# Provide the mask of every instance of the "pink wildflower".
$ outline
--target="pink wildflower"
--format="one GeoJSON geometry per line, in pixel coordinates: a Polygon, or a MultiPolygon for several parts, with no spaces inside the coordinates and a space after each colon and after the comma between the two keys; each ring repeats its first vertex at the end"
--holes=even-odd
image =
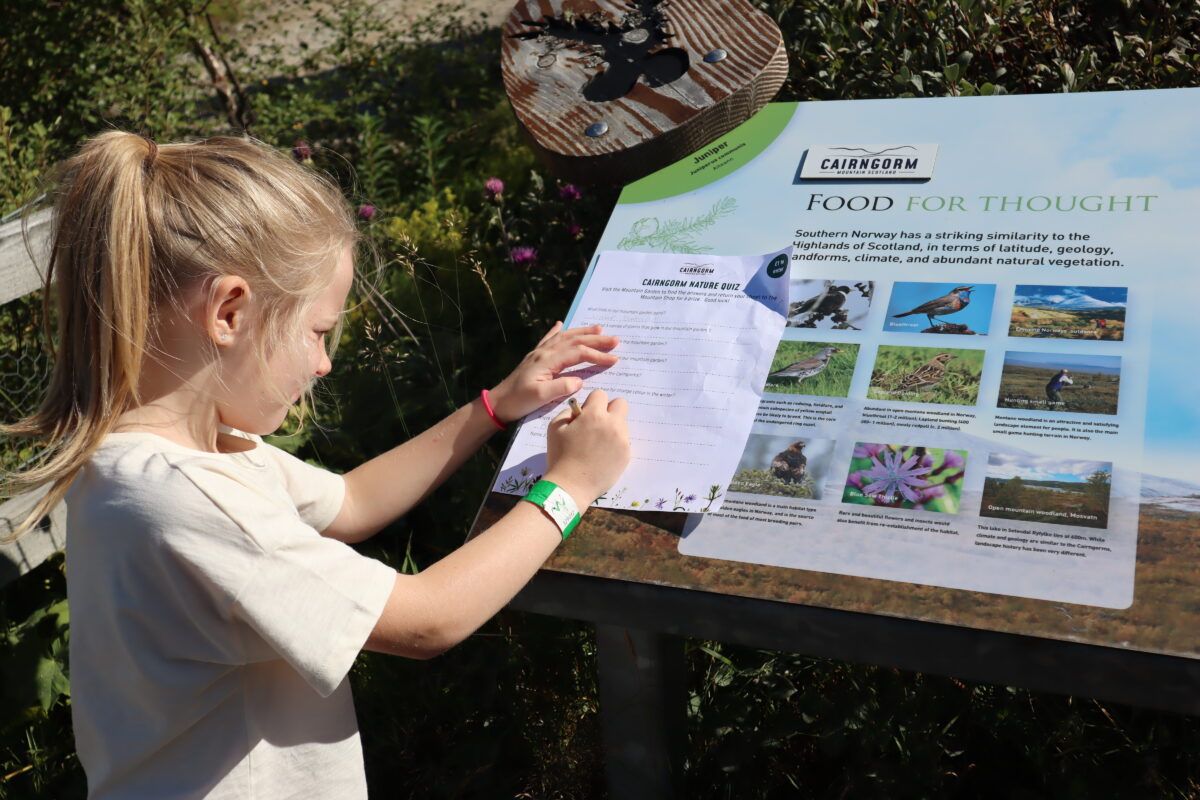
{"type": "Polygon", "coordinates": [[[502,180],[496,177],[491,177],[486,180],[484,185],[485,197],[490,201],[496,201],[500,199],[503,194],[505,189],[505,185],[502,180]]]}
{"type": "Polygon", "coordinates": [[[520,246],[510,249],[510,258],[513,263],[520,267],[527,267],[535,265],[537,261],[538,254],[536,248],[525,246],[520,246]]]}
{"type": "Polygon", "coordinates": [[[303,140],[297,138],[292,149],[293,158],[297,161],[303,163],[307,163],[311,162],[313,152],[310,144],[303,140]]]}
{"type": "Polygon", "coordinates": [[[559,193],[562,200],[570,202],[580,200],[582,197],[582,192],[578,187],[572,184],[566,184],[560,188],[559,193]]]}
{"type": "Polygon", "coordinates": [[[377,208],[369,204],[364,204],[358,208],[358,216],[365,221],[370,222],[377,213],[377,208]]]}

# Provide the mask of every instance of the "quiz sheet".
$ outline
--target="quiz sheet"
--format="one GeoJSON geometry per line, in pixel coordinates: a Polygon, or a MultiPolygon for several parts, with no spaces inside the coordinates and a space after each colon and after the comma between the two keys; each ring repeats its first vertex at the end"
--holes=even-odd
{"type": "MultiPolygon", "coordinates": [[[[783,333],[787,308],[790,249],[750,257],[604,251],[593,266],[567,325],[573,327],[600,324],[606,333],[619,337],[618,363],[608,368],[583,364],[567,373],[584,377],[584,388],[576,396],[582,403],[595,388],[628,400],[632,461],[620,480],[595,504],[601,507],[706,513],[719,509],[754,420],[777,346],[783,333]]],[[[496,480],[495,491],[523,495],[545,471],[547,425],[568,406],[565,398],[525,417],[496,480]]]]}

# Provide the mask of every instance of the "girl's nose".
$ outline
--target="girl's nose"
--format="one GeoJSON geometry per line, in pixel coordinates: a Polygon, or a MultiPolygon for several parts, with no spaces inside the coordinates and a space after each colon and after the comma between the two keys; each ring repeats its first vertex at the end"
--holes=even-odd
{"type": "Polygon", "coordinates": [[[319,362],[315,371],[316,377],[323,377],[331,371],[332,365],[327,352],[322,348],[319,362]]]}

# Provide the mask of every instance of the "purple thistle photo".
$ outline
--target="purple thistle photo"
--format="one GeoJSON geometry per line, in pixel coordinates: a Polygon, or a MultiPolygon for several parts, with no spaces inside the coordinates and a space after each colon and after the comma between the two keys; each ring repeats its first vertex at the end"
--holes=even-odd
{"type": "Polygon", "coordinates": [[[885,445],[870,443],[857,443],[852,454],[854,458],[872,458],[878,453],[886,448],[885,445]]]}
{"type": "Polygon", "coordinates": [[[901,453],[884,450],[883,455],[883,463],[879,461],[877,456],[872,457],[873,467],[862,476],[874,480],[862,490],[864,494],[871,495],[877,499],[893,497],[897,491],[906,501],[917,503],[921,496],[913,489],[923,489],[929,486],[929,482],[918,477],[931,471],[932,467],[921,465],[917,456],[913,456],[901,463],[901,453]]]}

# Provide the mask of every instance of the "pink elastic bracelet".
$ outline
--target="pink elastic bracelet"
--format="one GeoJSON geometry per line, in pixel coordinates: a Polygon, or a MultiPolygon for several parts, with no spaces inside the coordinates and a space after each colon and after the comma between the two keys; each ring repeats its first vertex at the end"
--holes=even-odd
{"type": "Polygon", "coordinates": [[[501,430],[507,430],[507,425],[501,422],[495,413],[489,399],[489,390],[485,388],[481,392],[481,397],[482,403],[488,415],[495,425],[501,430]]]}

